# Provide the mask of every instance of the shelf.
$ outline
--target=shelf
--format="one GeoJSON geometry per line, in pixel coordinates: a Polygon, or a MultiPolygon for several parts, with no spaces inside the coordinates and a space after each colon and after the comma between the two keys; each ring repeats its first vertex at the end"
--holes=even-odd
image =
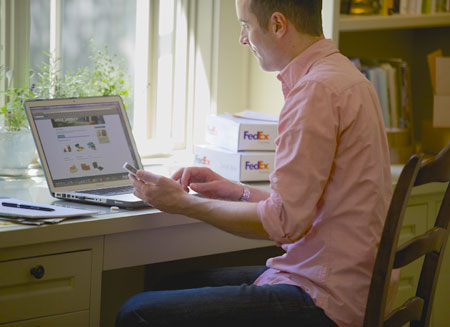
{"type": "Polygon", "coordinates": [[[439,13],[437,14],[409,15],[398,15],[386,16],[374,15],[368,16],[346,15],[341,15],[339,22],[339,32],[345,32],[371,30],[394,29],[421,28],[427,27],[450,26],[450,13],[439,13]]]}

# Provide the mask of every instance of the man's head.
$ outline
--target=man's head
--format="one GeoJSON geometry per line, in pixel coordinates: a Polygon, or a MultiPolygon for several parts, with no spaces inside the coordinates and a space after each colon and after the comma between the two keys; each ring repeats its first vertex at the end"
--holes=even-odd
{"type": "Polygon", "coordinates": [[[259,61],[262,68],[267,71],[279,71],[288,64],[291,60],[317,40],[323,37],[322,33],[321,10],[321,0],[236,0],[237,16],[242,25],[240,39],[240,43],[248,46],[259,61]]]}
{"type": "Polygon", "coordinates": [[[256,17],[260,26],[265,29],[268,27],[270,18],[274,12],[280,12],[293,24],[298,31],[307,34],[314,36],[318,36],[322,35],[322,20],[321,16],[322,4],[322,0],[250,0],[250,10],[256,17]]]}

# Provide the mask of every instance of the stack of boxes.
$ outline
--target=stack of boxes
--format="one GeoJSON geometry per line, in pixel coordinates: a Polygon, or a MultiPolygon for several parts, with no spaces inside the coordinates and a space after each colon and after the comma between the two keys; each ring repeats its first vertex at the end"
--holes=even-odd
{"type": "Polygon", "coordinates": [[[195,165],[209,167],[214,171],[224,177],[231,180],[240,182],[263,181],[268,181],[270,173],[274,170],[275,144],[275,140],[277,136],[277,122],[240,118],[228,114],[210,116],[207,121],[206,140],[209,144],[195,146],[195,165]]]}
{"type": "Polygon", "coordinates": [[[450,127],[450,57],[436,57],[436,71],[434,79],[434,102],[433,123],[434,127],[443,127],[447,128],[450,127]]]}
{"type": "Polygon", "coordinates": [[[450,143],[450,57],[444,57],[442,51],[438,50],[428,55],[428,62],[433,93],[433,117],[432,121],[428,120],[422,120],[422,151],[427,153],[436,154],[447,145],[450,143]]]}

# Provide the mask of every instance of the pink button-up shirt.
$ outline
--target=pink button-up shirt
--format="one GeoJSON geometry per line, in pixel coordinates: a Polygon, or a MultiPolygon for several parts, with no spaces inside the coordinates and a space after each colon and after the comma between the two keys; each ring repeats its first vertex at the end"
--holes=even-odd
{"type": "Polygon", "coordinates": [[[287,253],[267,261],[268,270],[255,281],[257,285],[282,283],[296,285],[304,289],[332,320],[340,326],[362,326],[372,272],[379,240],[392,193],[392,186],[387,141],[380,107],[376,92],[370,83],[347,58],[341,55],[331,40],[324,39],[315,43],[288,64],[279,74],[286,102],[280,114],[276,152],[275,169],[270,178],[272,192],[269,198],[258,203],[258,215],[271,239],[280,244],[287,253]]]}

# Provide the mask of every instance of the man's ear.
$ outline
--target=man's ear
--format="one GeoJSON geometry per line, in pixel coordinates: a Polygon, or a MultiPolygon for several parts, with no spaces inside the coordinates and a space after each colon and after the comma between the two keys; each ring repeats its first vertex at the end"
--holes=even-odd
{"type": "Polygon", "coordinates": [[[287,19],[282,13],[278,12],[274,12],[271,17],[270,20],[270,28],[272,32],[279,36],[282,36],[286,33],[288,24],[288,20],[287,19]]]}

